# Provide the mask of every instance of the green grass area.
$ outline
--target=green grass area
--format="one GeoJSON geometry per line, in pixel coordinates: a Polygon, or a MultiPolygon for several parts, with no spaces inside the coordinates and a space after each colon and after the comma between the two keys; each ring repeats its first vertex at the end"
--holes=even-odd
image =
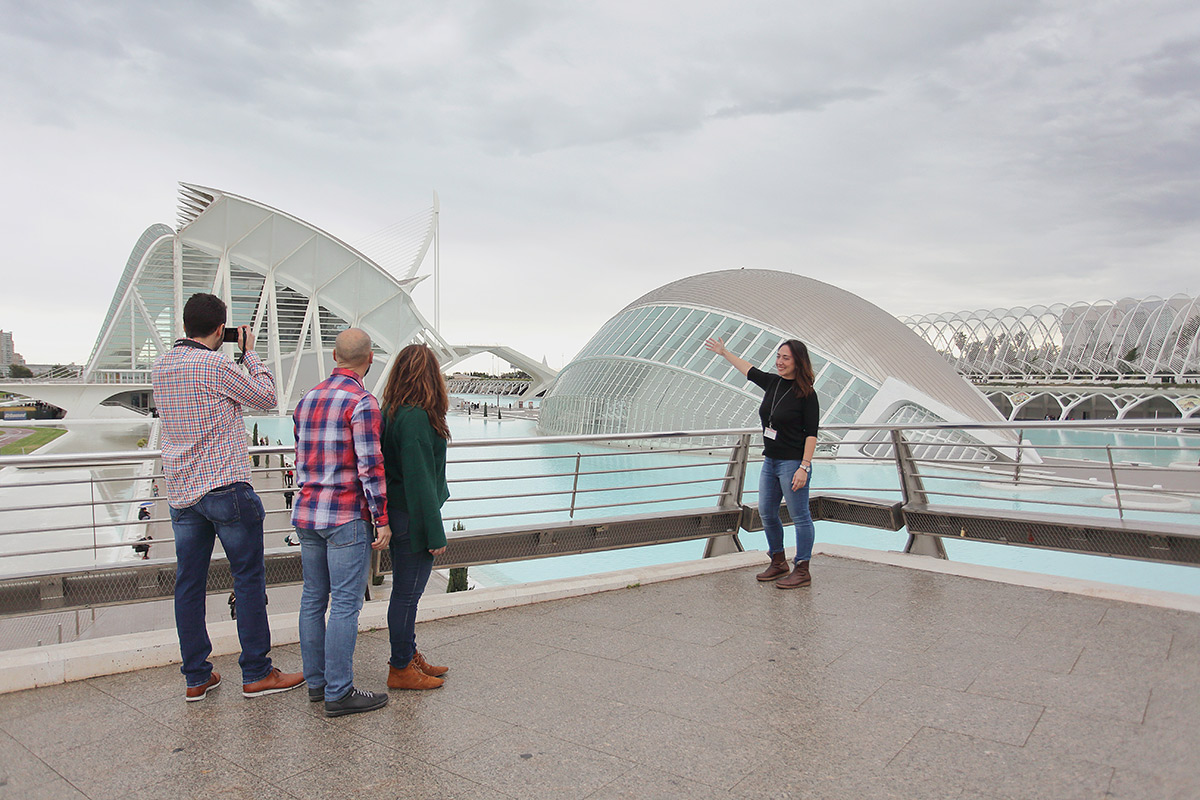
{"type": "Polygon", "coordinates": [[[0,447],[0,455],[22,455],[31,453],[62,435],[67,431],[56,428],[38,428],[22,438],[0,447]]]}

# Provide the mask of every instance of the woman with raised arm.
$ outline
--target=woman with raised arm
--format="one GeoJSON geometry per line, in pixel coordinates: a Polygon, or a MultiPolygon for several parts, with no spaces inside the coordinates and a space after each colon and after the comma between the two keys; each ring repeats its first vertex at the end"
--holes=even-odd
{"type": "Polygon", "coordinates": [[[771,562],[765,571],[756,576],[759,581],[774,581],[777,588],[790,589],[811,585],[809,563],[815,536],[809,505],[809,489],[819,421],[819,404],[814,385],[814,374],[806,345],[795,339],[786,340],[778,348],[775,365],[778,374],[763,372],[727,349],[722,338],[708,338],[705,343],[706,349],[723,357],[751,381],[765,391],[759,414],[763,429],[764,457],[759,484],[759,511],[765,530],[771,562]],[[784,533],[779,511],[781,502],[786,502],[796,533],[795,566],[790,572],[784,552],[784,533]]]}
{"type": "Polygon", "coordinates": [[[415,647],[415,625],[418,603],[426,586],[435,557],[445,552],[447,542],[440,509],[449,496],[446,472],[448,394],[438,360],[430,347],[419,343],[407,346],[397,355],[382,394],[383,427],[381,436],[392,537],[389,544],[393,571],[393,585],[387,614],[391,649],[387,685],[389,689],[432,689],[442,686],[447,667],[430,665],[415,647]]]}

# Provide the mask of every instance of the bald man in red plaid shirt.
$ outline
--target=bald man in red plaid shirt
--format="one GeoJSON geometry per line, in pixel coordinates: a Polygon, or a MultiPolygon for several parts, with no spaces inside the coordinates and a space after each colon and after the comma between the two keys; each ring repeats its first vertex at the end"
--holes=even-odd
{"type": "Polygon", "coordinates": [[[239,328],[239,343],[245,358],[240,367],[221,352],[227,317],[226,303],[212,294],[198,293],[189,298],[183,310],[185,337],[157,359],[152,371],[152,385],[161,428],[162,461],[177,555],[175,614],[188,702],[198,701],[220,685],[221,677],[208,659],[212,649],[205,622],[207,575],[216,538],[221,539],[234,583],[244,696],[253,697],[289,690],[304,682],[302,673],[283,673],[272,665],[270,635],[266,612],[263,505],[252,487],[243,405],[266,411],[276,406],[275,379],[253,350],[253,339],[246,325],[239,328]]]}
{"type": "Polygon", "coordinates": [[[294,415],[299,495],[291,516],[300,541],[304,580],[299,619],[300,643],[310,702],[325,701],[324,712],[329,717],[372,711],[388,704],[387,693],[363,691],[353,686],[353,655],[356,643],[358,619],[364,599],[370,548],[385,550],[391,535],[388,520],[386,483],[380,444],[381,414],[376,399],[362,383],[375,357],[368,334],[352,327],[337,335],[333,355],[337,366],[329,377],[307,393],[298,403],[294,415]],[[328,626],[324,617],[327,603],[330,607],[328,626]]]}

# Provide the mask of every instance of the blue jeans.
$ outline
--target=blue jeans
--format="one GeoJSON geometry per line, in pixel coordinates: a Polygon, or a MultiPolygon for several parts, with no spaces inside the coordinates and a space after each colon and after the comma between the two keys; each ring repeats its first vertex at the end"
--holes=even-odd
{"type": "Polygon", "coordinates": [[[404,512],[390,511],[389,516],[393,534],[389,544],[392,563],[393,583],[387,615],[391,648],[390,664],[398,669],[406,668],[416,651],[415,634],[415,625],[419,600],[424,591],[432,569],[434,557],[427,549],[415,554],[409,550],[408,517],[404,512]]]}
{"type": "Polygon", "coordinates": [[[299,615],[299,633],[305,679],[310,688],[324,687],[326,701],[341,700],[353,687],[353,656],[356,644],[359,614],[364,601],[371,540],[370,528],[365,520],[360,519],[335,527],[317,530],[298,528],[304,580],[299,615]],[[328,626],[325,617],[327,601],[330,608],[328,626]]]}
{"type": "Polygon", "coordinates": [[[175,593],[175,615],[182,660],[181,670],[189,687],[202,686],[210,678],[213,667],[208,658],[212,649],[205,622],[207,578],[215,541],[219,538],[227,557],[233,580],[237,612],[236,624],[242,650],[239,662],[244,683],[252,683],[266,677],[273,667],[268,655],[271,645],[266,610],[263,521],[265,514],[261,501],[248,483],[237,482],[208,492],[193,505],[182,509],[170,508],[177,558],[175,593]]]}
{"type": "Polygon", "coordinates": [[[762,465],[759,483],[759,510],[767,540],[769,553],[774,554],[784,551],[784,532],[779,512],[781,501],[785,502],[796,530],[796,551],[795,562],[810,560],[815,537],[815,529],[811,516],[809,504],[810,474],[808,482],[798,491],[792,490],[792,479],[796,471],[801,468],[801,461],[777,459],[766,457],[762,465]]]}

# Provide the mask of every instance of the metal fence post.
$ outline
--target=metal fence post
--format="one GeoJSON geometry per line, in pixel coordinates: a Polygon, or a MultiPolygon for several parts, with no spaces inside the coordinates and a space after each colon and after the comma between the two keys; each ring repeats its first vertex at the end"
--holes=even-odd
{"type": "Polygon", "coordinates": [[[579,479],[579,473],[581,454],[577,452],[577,457],[575,462],[574,477],[570,503],[569,518],[573,519],[576,502],[576,496],[579,479]]]}
{"type": "MultiPolygon", "coordinates": [[[[890,433],[893,451],[905,507],[912,505],[926,505],[928,500],[918,468],[909,446],[898,429],[893,429],[890,433]]],[[[948,559],[944,546],[939,537],[922,534],[910,534],[904,552],[944,559],[948,559]]]]}
{"type": "Polygon", "coordinates": [[[1123,508],[1118,481],[1116,476],[1114,463],[1111,452],[1111,445],[1105,445],[1105,447],[1116,504],[1120,519],[1123,519],[1123,508]]]}
{"type": "MultiPolygon", "coordinates": [[[[718,505],[724,509],[739,509],[742,503],[751,437],[748,433],[739,437],[738,443],[732,448],[718,497],[718,505]]],[[[736,531],[728,535],[708,538],[704,552],[704,558],[744,551],[736,531]]]]}

